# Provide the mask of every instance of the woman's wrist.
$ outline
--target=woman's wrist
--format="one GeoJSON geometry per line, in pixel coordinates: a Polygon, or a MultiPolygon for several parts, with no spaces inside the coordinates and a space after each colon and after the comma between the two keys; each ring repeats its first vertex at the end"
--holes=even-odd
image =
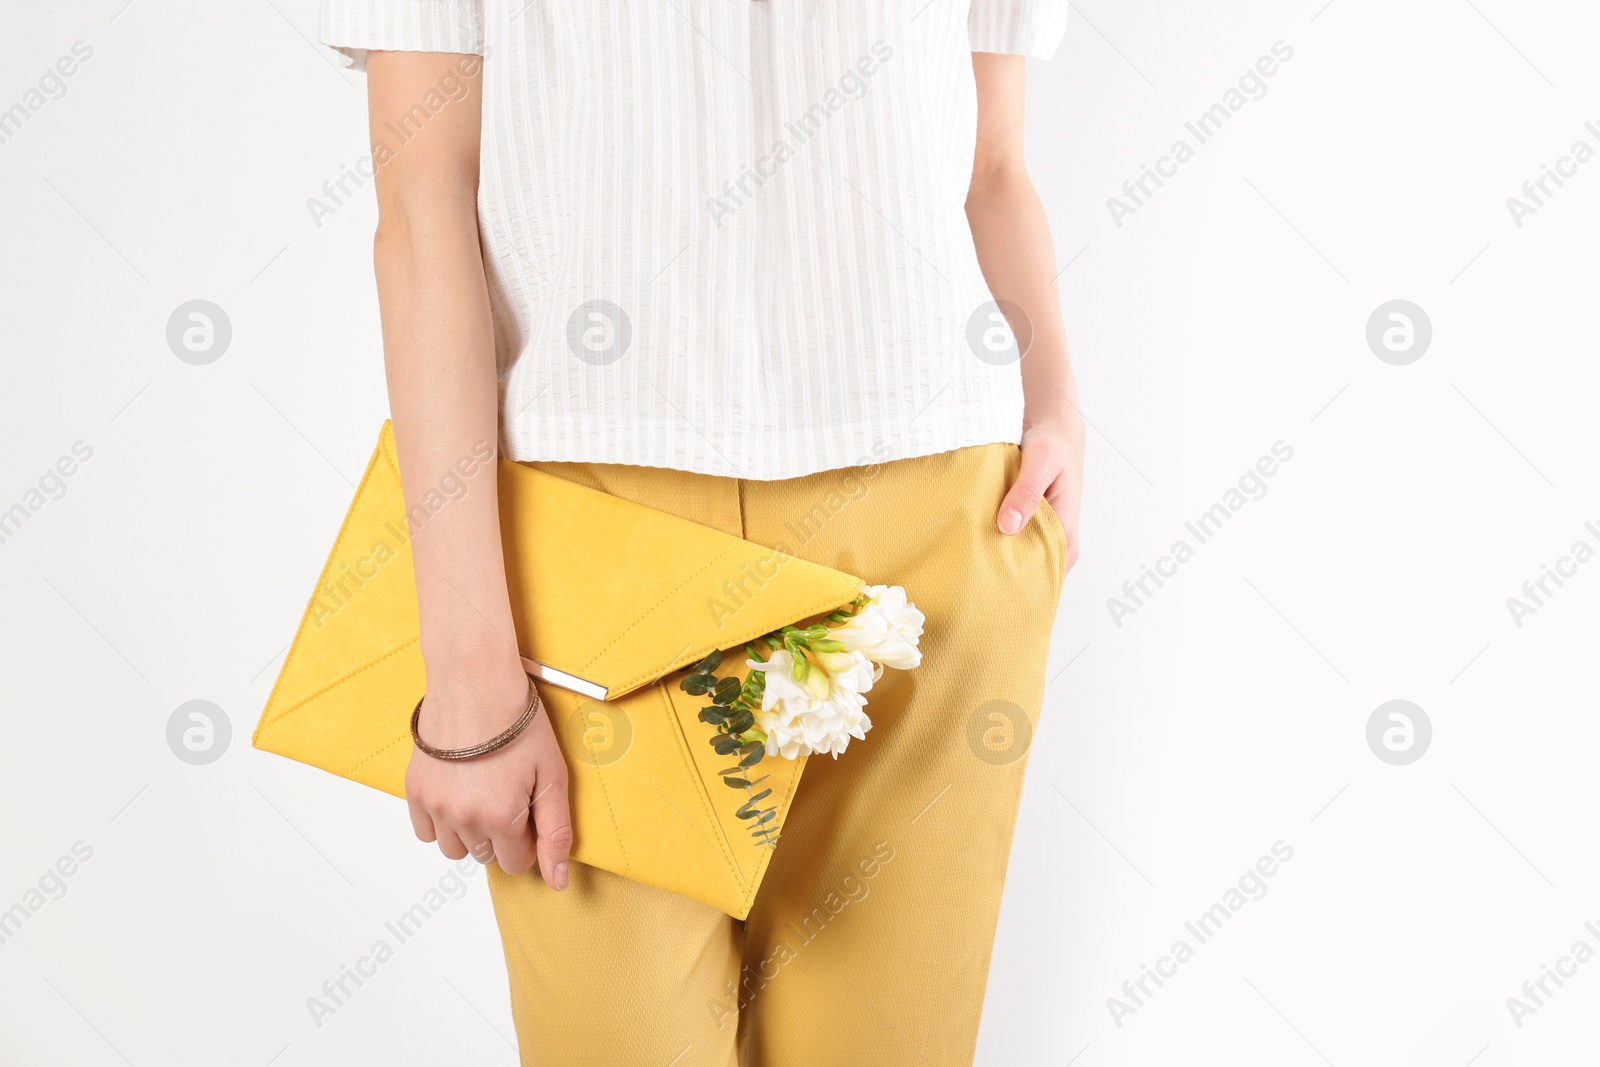
{"type": "Polygon", "coordinates": [[[1067,391],[1049,390],[1049,396],[1030,398],[1025,407],[1023,427],[1025,432],[1036,429],[1047,429],[1058,433],[1070,444],[1082,444],[1085,436],[1085,423],[1074,398],[1067,391]]]}
{"type": "Polygon", "coordinates": [[[531,682],[518,663],[511,671],[502,665],[481,671],[445,674],[430,667],[419,730],[431,744],[441,748],[456,748],[478,744],[499,733],[515,722],[527,707],[531,682]]]}
{"type": "Polygon", "coordinates": [[[459,667],[471,670],[492,667],[518,658],[508,612],[507,631],[491,625],[480,615],[473,613],[470,618],[460,617],[425,621],[420,636],[420,644],[424,659],[430,667],[449,668],[459,667]]]}
{"type": "Polygon", "coordinates": [[[511,642],[512,638],[481,626],[473,629],[457,628],[445,634],[432,637],[424,634],[421,645],[430,690],[449,691],[466,695],[477,691],[487,695],[525,688],[525,676],[517,649],[511,642]]]}

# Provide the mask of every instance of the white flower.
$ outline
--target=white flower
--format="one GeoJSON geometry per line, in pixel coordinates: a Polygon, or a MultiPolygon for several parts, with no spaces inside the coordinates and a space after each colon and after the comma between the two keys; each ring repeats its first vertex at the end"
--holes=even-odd
{"type": "Polygon", "coordinates": [[[747,665],[766,674],[761,708],[754,713],[756,723],[766,736],[766,755],[794,759],[819,752],[836,756],[845,750],[851,737],[863,740],[872,723],[863,709],[875,675],[872,665],[860,652],[819,653],[802,681],[793,677],[794,660],[786,649],[774,650],[766,661],[750,660],[747,665]]]}
{"type": "Polygon", "coordinates": [[[921,663],[918,641],[923,632],[925,615],[908,601],[902,586],[862,586],[862,591],[869,599],[856,613],[840,626],[831,629],[828,636],[841,642],[849,651],[861,653],[873,662],[899,669],[913,669],[921,663]]]}

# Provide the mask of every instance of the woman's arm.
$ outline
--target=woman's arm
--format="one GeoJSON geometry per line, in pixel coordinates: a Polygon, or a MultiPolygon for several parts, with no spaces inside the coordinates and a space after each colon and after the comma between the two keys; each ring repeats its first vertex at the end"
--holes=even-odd
{"type": "Polygon", "coordinates": [[[1041,496],[1048,497],[1068,536],[1067,569],[1078,560],[1084,433],[1054,280],[1056,269],[1048,221],[1025,166],[1023,148],[1025,56],[973,53],[978,93],[978,130],[974,171],[966,208],[982,271],[994,297],[1022,310],[1028,322],[1011,321],[1014,335],[1032,338],[1022,363],[1025,405],[1021,471],[996,516],[1001,531],[1010,535],[1022,529],[1035,512],[1041,496]]]}
{"type": "MultiPolygon", "coordinates": [[[[492,738],[512,724],[527,706],[530,684],[519,663],[502,554],[497,500],[498,400],[494,343],[476,211],[481,114],[480,65],[476,57],[440,53],[374,52],[368,57],[369,113],[374,149],[379,217],[374,249],[390,403],[411,529],[427,690],[419,733],[438,748],[464,747],[492,738]],[[449,101],[438,112],[417,106],[430,92],[449,101]],[[396,147],[392,129],[407,123],[412,136],[396,147]],[[380,139],[392,146],[392,155],[377,151],[380,139]]],[[[405,780],[415,833],[455,860],[491,840],[495,858],[508,873],[522,873],[537,859],[546,881],[563,890],[571,838],[564,762],[544,712],[514,742],[485,758],[447,763],[414,751],[405,780]]]]}

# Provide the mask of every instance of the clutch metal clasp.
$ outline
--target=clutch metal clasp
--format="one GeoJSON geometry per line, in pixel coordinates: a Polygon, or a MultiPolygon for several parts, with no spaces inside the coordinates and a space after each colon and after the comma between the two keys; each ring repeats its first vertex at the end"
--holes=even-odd
{"type": "Polygon", "coordinates": [[[536,662],[526,657],[520,657],[525,671],[536,679],[599,701],[606,701],[608,694],[608,688],[602,685],[536,662]]]}

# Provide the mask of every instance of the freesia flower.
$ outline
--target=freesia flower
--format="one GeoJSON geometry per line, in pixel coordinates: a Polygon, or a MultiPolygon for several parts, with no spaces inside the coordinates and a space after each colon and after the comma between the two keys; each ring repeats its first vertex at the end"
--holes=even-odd
{"type": "Polygon", "coordinates": [[[863,740],[873,724],[865,712],[866,696],[885,668],[914,669],[922,660],[918,645],[926,619],[898,586],[860,586],[860,597],[807,626],[789,625],[747,643],[749,674],[743,679],[715,676],[724,652],[714,650],[693,666],[679,684],[689,695],[706,695],[712,704],[699,712],[699,719],[717,730],[710,741],[720,756],[738,757],[738,764],[721,772],[725,783],[744,790],[748,798],[738,809],[739,818],[749,820],[749,834],[765,847],[775,847],[780,834],[776,819],[778,804],[769,800],[772,789],[755,792],[762,777],[751,778],[747,772],[766,757],[797,759],[822,752],[836,757],[846,750],[852,738],[863,740]]]}
{"type": "Polygon", "coordinates": [[[774,650],[766,661],[750,659],[747,666],[766,675],[761,707],[753,713],[757,725],[766,736],[766,755],[793,759],[820,752],[836,756],[845,751],[851,738],[863,739],[872,724],[864,709],[875,674],[872,664],[859,652],[816,653],[808,662],[803,678],[795,679],[795,661],[787,649],[774,650]]]}
{"type": "Polygon", "coordinates": [[[842,624],[831,629],[828,636],[842,643],[847,650],[860,653],[873,662],[898,669],[913,669],[921,663],[918,641],[923,632],[925,615],[908,601],[902,586],[862,586],[862,592],[869,600],[842,624]]]}

